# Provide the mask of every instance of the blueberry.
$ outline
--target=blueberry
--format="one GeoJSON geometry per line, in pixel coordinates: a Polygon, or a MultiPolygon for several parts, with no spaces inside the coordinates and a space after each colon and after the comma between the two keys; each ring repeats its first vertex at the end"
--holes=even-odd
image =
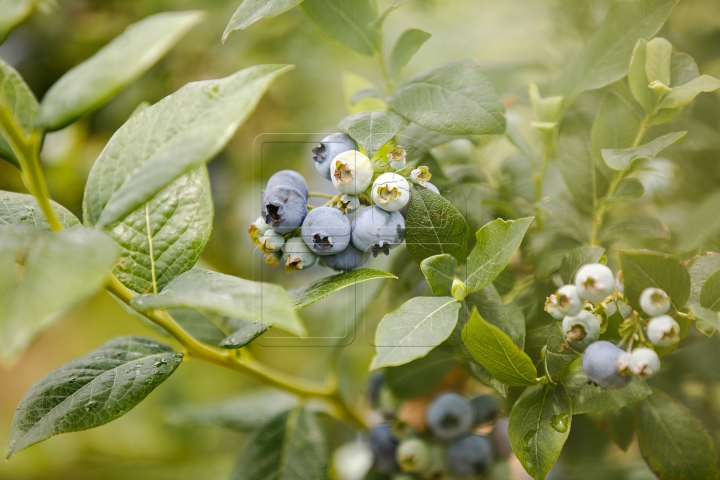
{"type": "Polygon", "coordinates": [[[631,382],[632,376],[620,372],[627,368],[626,357],[627,353],[618,347],[611,343],[606,341],[598,341],[588,346],[583,355],[582,362],[583,369],[589,380],[606,389],[615,390],[624,388],[631,382]]]}
{"type": "Polygon", "coordinates": [[[418,438],[410,438],[402,441],[399,445],[396,452],[396,459],[401,469],[405,472],[423,472],[429,468],[432,460],[430,450],[428,444],[424,441],[418,438]]]}
{"type": "Polygon", "coordinates": [[[251,239],[254,244],[259,244],[259,239],[270,227],[265,222],[262,216],[251,223],[248,229],[251,239]]]}
{"type": "Polygon", "coordinates": [[[338,201],[336,206],[341,212],[346,214],[354,212],[359,209],[361,205],[359,197],[353,195],[343,194],[338,201]]]}
{"type": "Polygon", "coordinates": [[[551,316],[557,320],[562,320],[566,316],[562,313],[561,313],[558,307],[556,295],[551,293],[546,299],[544,308],[546,312],[550,314],[551,316]]]}
{"type": "Polygon", "coordinates": [[[662,315],[651,318],[646,328],[648,341],[657,346],[668,347],[673,345],[679,342],[680,338],[679,336],[680,330],[679,324],[671,317],[667,315],[662,315]]]}
{"type": "Polygon", "coordinates": [[[578,350],[582,350],[593,342],[597,341],[600,335],[601,324],[597,317],[587,310],[582,310],[577,316],[566,316],[563,321],[562,327],[568,341],[572,347],[578,350]]]}
{"type": "Polygon", "coordinates": [[[615,286],[615,280],[612,272],[607,266],[600,264],[588,264],[581,267],[577,272],[575,282],[580,297],[591,302],[600,302],[613,293],[615,286]]]}
{"type": "Polygon", "coordinates": [[[396,453],[398,445],[398,440],[393,437],[390,427],[386,424],[381,424],[370,430],[368,438],[369,446],[374,456],[374,468],[381,473],[394,473],[399,471],[399,467],[396,460],[396,453]]]}
{"type": "Polygon", "coordinates": [[[354,140],[345,134],[339,133],[327,136],[322,139],[320,144],[312,149],[316,169],[320,174],[329,180],[331,179],[331,163],[334,158],[341,153],[351,150],[357,150],[357,146],[354,140]]]}
{"type": "Polygon", "coordinates": [[[494,396],[490,395],[480,395],[469,400],[474,413],[474,421],[473,425],[482,425],[495,420],[500,411],[500,404],[494,396]]]}
{"type": "Polygon", "coordinates": [[[643,347],[637,349],[632,352],[632,356],[634,361],[634,366],[633,371],[635,374],[644,378],[650,377],[659,371],[661,364],[658,354],[650,348],[643,347]]]}
{"type": "Polygon", "coordinates": [[[307,215],[301,229],[302,238],[310,249],[315,253],[322,256],[337,254],[345,250],[350,243],[351,233],[351,225],[347,217],[338,210],[330,207],[319,207],[311,210],[307,215]]]}
{"type": "Polygon", "coordinates": [[[412,183],[419,184],[425,186],[432,176],[427,166],[419,166],[411,171],[410,176],[412,183]]]}
{"type": "Polygon", "coordinates": [[[490,435],[492,446],[497,458],[507,459],[513,452],[509,437],[509,432],[508,428],[509,424],[509,419],[506,417],[497,420],[490,435]]]}
{"type": "Polygon", "coordinates": [[[321,261],[323,265],[336,271],[348,272],[361,266],[366,262],[369,257],[369,252],[362,252],[350,244],[341,252],[337,254],[323,256],[321,261]]]}
{"type": "Polygon", "coordinates": [[[557,310],[564,315],[571,316],[578,315],[583,308],[585,302],[579,297],[576,285],[563,285],[556,291],[555,295],[557,306],[557,310]]]}
{"type": "Polygon", "coordinates": [[[307,214],[306,200],[302,193],[293,187],[283,186],[275,186],[265,191],[262,207],[262,215],[266,223],[274,230],[279,233],[289,233],[295,230],[301,226],[307,214]]]}
{"type": "Polygon", "coordinates": [[[259,238],[258,243],[259,248],[265,253],[276,252],[280,252],[285,244],[285,240],[283,236],[272,229],[269,229],[259,238]]]}
{"type": "Polygon", "coordinates": [[[410,196],[410,188],[406,179],[400,175],[393,173],[382,173],[374,182],[371,191],[371,196],[374,203],[380,208],[386,211],[391,212],[401,209],[408,204],[410,196]]]}
{"type": "Polygon", "coordinates": [[[671,304],[670,298],[665,291],[659,288],[651,288],[653,287],[644,289],[640,296],[639,301],[642,310],[647,314],[651,316],[656,316],[664,314],[669,311],[671,304]]]}
{"type": "Polygon", "coordinates": [[[406,157],[407,153],[404,147],[398,145],[392,150],[387,154],[389,164],[392,169],[397,170],[405,167],[406,163],[406,157]]]}
{"type": "Polygon", "coordinates": [[[472,426],[474,416],[472,408],[468,401],[461,396],[453,393],[439,395],[428,408],[426,414],[427,425],[430,431],[437,437],[444,440],[452,439],[467,434],[472,426]]]}
{"type": "Polygon", "coordinates": [[[297,189],[307,200],[308,192],[307,183],[302,175],[296,171],[292,170],[281,170],[272,175],[267,182],[266,190],[278,186],[288,186],[297,189]]]}
{"type": "Polygon", "coordinates": [[[423,186],[429,190],[436,194],[440,194],[439,189],[433,184],[429,182],[426,182],[423,186]]]}
{"type": "Polygon", "coordinates": [[[372,164],[366,155],[358,151],[350,150],[337,155],[332,161],[331,166],[331,179],[336,189],[342,193],[356,195],[365,191],[372,181],[374,170],[372,164]]]}
{"type": "Polygon", "coordinates": [[[382,370],[371,375],[368,381],[367,386],[367,395],[370,401],[371,408],[378,408],[380,399],[380,395],[382,388],[384,385],[385,374],[382,370]]]}
{"type": "Polygon", "coordinates": [[[402,243],[405,237],[405,221],[402,215],[398,212],[387,212],[381,209],[376,206],[372,206],[361,210],[357,213],[352,223],[352,242],[355,247],[361,251],[365,252],[372,251],[375,257],[381,252],[389,256],[389,249],[402,243]]]}
{"type": "Polygon", "coordinates": [[[478,435],[468,435],[449,446],[447,453],[447,462],[449,470],[457,475],[464,476],[470,476],[483,475],[489,472],[493,463],[493,453],[491,443],[486,437],[478,435]]]}
{"type": "Polygon", "coordinates": [[[302,270],[310,268],[315,264],[317,257],[305,243],[303,239],[298,237],[288,239],[283,249],[283,254],[285,261],[285,272],[290,273],[296,270],[302,270]]]}

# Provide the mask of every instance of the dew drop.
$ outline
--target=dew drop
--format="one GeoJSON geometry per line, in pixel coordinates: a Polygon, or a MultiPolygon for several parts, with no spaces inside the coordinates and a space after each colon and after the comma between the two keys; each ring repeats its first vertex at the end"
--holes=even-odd
{"type": "Polygon", "coordinates": [[[183,358],[184,354],[182,353],[175,353],[174,356],[176,358],[183,358]]]}
{"type": "Polygon", "coordinates": [[[20,220],[24,220],[28,217],[24,215],[22,216],[20,216],[20,220]]]}
{"type": "Polygon", "coordinates": [[[153,367],[159,367],[163,365],[167,365],[167,360],[163,358],[161,358],[152,364],[153,367]]]}
{"type": "Polygon", "coordinates": [[[85,407],[88,412],[89,411],[94,410],[96,407],[97,409],[97,401],[91,400],[85,404],[85,407]]]}
{"type": "Polygon", "coordinates": [[[523,449],[528,451],[533,449],[536,441],[537,430],[534,429],[527,432],[523,438],[522,445],[523,449]]]}
{"type": "Polygon", "coordinates": [[[555,430],[559,433],[563,433],[567,432],[568,428],[568,416],[565,414],[560,414],[552,417],[551,424],[554,430],[555,430]]]}
{"type": "Polygon", "coordinates": [[[71,383],[76,382],[74,381],[78,378],[75,376],[73,376],[68,379],[67,383],[71,383]]]}

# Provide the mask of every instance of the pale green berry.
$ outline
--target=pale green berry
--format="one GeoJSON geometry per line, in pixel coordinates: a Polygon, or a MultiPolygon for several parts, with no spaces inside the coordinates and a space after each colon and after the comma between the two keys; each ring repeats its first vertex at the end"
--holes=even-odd
{"type": "Polygon", "coordinates": [[[404,207],[410,201],[410,188],[406,179],[398,174],[392,173],[384,173],[377,178],[373,184],[371,192],[371,196],[374,203],[380,208],[389,212],[394,212],[404,207]]]}
{"type": "Polygon", "coordinates": [[[283,236],[271,229],[268,229],[259,239],[259,247],[264,253],[280,252],[285,244],[285,240],[283,236]]]}
{"type": "Polygon", "coordinates": [[[672,346],[679,342],[680,338],[680,328],[678,323],[673,318],[668,315],[662,315],[651,318],[647,326],[647,336],[651,343],[657,346],[668,347],[672,346]]]}
{"type": "Polygon", "coordinates": [[[332,160],[331,167],[331,179],[336,189],[342,193],[356,195],[366,190],[371,183],[374,171],[372,164],[366,155],[356,150],[350,150],[339,154],[332,160]]]}
{"type": "Polygon", "coordinates": [[[302,238],[298,237],[293,237],[287,241],[283,249],[283,254],[285,261],[285,272],[290,273],[296,270],[303,270],[311,267],[316,263],[317,257],[306,244],[302,238]]]}

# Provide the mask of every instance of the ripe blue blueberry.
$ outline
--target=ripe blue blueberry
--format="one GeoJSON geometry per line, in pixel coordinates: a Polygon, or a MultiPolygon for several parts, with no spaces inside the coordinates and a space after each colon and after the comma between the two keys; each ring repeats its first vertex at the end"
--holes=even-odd
{"type": "Polygon", "coordinates": [[[472,476],[483,475],[489,472],[493,463],[493,452],[490,441],[486,437],[478,435],[468,435],[449,446],[447,453],[447,462],[449,470],[457,475],[464,476],[472,476]]]}
{"type": "Polygon", "coordinates": [[[600,302],[613,293],[615,286],[615,281],[613,273],[607,266],[600,264],[588,264],[581,267],[577,272],[575,282],[580,297],[591,302],[600,302]]]}
{"type": "Polygon", "coordinates": [[[292,187],[284,186],[275,186],[265,191],[262,207],[262,215],[266,223],[274,230],[279,233],[289,233],[295,230],[301,226],[307,214],[306,199],[301,192],[292,187]]]}
{"type": "Polygon", "coordinates": [[[659,288],[654,288],[653,287],[644,289],[640,296],[639,301],[642,310],[647,314],[651,316],[656,316],[664,314],[669,311],[671,304],[670,298],[665,291],[659,288]]]}
{"type": "Polygon", "coordinates": [[[396,453],[398,444],[398,440],[393,437],[390,426],[386,424],[381,424],[370,430],[368,438],[369,446],[374,456],[374,468],[381,473],[394,473],[399,471],[399,467],[396,458],[396,453]]]}
{"type": "Polygon", "coordinates": [[[341,133],[337,133],[327,136],[322,139],[320,144],[312,149],[315,166],[318,172],[327,179],[331,180],[331,163],[334,158],[341,153],[351,150],[357,150],[357,146],[354,140],[350,137],[341,133]]]}
{"type": "Polygon", "coordinates": [[[366,252],[371,251],[375,257],[381,252],[389,256],[389,249],[402,243],[405,237],[405,221],[402,215],[398,212],[387,212],[376,206],[372,206],[361,210],[357,213],[352,223],[352,242],[355,247],[361,251],[366,252]]]}
{"type": "Polygon", "coordinates": [[[285,244],[285,240],[283,236],[272,229],[269,229],[259,238],[258,243],[259,248],[265,253],[276,252],[280,252],[285,244]]]}
{"type": "Polygon", "coordinates": [[[585,302],[579,297],[576,285],[564,285],[559,288],[555,294],[558,311],[564,315],[573,316],[578,315],[583,308],[585,302]]]}
{"type": "Polygon", "coordinates": [[[354,195],[343,194],[338,201],[336,206],[341,212],[346,214],[354,212],[360,208],[361,204],[359,197],[354,195]]]}
{"type": "Polygon", "coordinates": [[[667,315],[662,315],[651,318],[646,328],[648,341],[657,346],[668,347],[672,346],[679,342],[680,338],[680,328],[678,323],[671,317],[667,315]]]}
{"type": "Polygon", "coordinates": [[[335,187],[339,192],[347,194],[356,195],[365,191],[372,181],[374,170],[369,158],[359,151],[349,150],[338,155],[332,160],[331,167],[331,179],[335,187]]]}
{"type": "Polygon", "coordinates": [[[281,170],[272,175],[268,180],[266,190],[278,186],[288,186],[297,189],[307,200],[308,192],[307,183],[302,175],[296,171],[292,170],[281,170]]]}
{"type": "Polygon", "coordinates": [[[402,471],[406,472],[417,473],[426,471],[430,466],[432,460],[428,444],[424,441],[418,438],[409,438],[402,441],[399,445],[396,452],[396,459],[402,471]]]}
{"type": "Polygon", "coordinates": [[[601,326],[600,322],[596,316],[587,310],[582,310],[577,316],[566,316],[563,321],[562,326],[564,332],[567,340],[573,348],[580,350],[584,349],[593,342],[595,342],[599,339],[601,326]]]}
{"type": "Polygon", "coordinates": [[[361,266],[368,260],[370,253],[368,252],[362,252],[350,244],[341,252],[337,254],[323,256],[321,261],[323,265],[336,271],[348,272],[361,266]]]}
{"type": "Polygon", "coordinates": [[[631,382],[632,376],[624,372],[628,368],[627,359],[628,354],[618,347],[611,343],[606,341],[598,341],[588,346],[583,355],[582,362],[583,369],[589,380],[606,389],[615,390],[624,388],[631,382]]]}
{"type": "Polygon", "coordinates": [[[384,378],[385,376],[384,371],[378,371],[373,373],[368,380],[367,387],[367,395],[370,401],[371,407],[376,408],[379,406],[380,395],[382,388],[384,385],[384,378]]]}
{"type": "Polygon", "coordinates": [[[285,261],[285,272],[290,273],[296,270],[302,270],[310,268],[315,264],[317,257],[306,244],[302,238],[297,237],[293,237],[286,242],[283,250],[283,254],[285,261]]]}
{"type": "Polygon", "coordinates": [[[474,418],[474,412],[469,402],[462,396],[452,393],[445,393],[436,398],[426,411],[426,419],[429,430],[437,437],[444,440],[452,439],[467,434],[472,426],[474,418]]]}
{"type": "Polygon", "coordinates": [[[473,425],[482,425],[495,420],[500,411],[500,404],[494,396],[484,394],[486,395],[479,395],[469,400],[474,413],[474,420],[473,425]]]}
{"type": "Polygon", "coordinates": [[[330,207],[319,207],[311,210],[307,215],[302,225],[301,232],[302,237],[306,244],[315,254],[323,256],[336,254],[344,251],[349,244],[351,236],[351,225],[347,217],[338,210],[330,207]]]}
{"type": "Polygon", "coordinates": [[[644,378],[650,377],[660,370],[661,363],[658,355],[654,350],[644,347],[636,349],[632,352],[634,363],[633,373],[644,378]]]}
{"type": "Polygon", "coordinates": [[[401,209],[409,202],[410,196],[410,188],[406,179],[400,175],[388,172],[382,174],[374,181],[371,191],[371,197],[376,206],[386,211],[391,212],[401,209]]]}

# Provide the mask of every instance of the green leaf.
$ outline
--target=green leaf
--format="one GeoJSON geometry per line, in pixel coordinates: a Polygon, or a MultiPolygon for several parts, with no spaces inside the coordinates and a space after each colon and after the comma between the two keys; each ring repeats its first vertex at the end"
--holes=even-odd
{"type": "Polygon", "coordinates": [[[651,469],[663,480],[698,479],[716,479],[718,474],[718,457],[712,437],[691,411],[659,390],[654,390],[652,395],[639,405],[638,411],[637,431],[640,450],[651,469]]]}
{"type": "Polygon", "coordinates": [[[427,257],[447,253],[462,261],[465,257],[468,228],[466,220],[454,206],[443,197],[419,185],[413,185],[406,221],[406,235],[405,239],[409,254],[414,261],[419,264],[427,257]]]}
{"type": "Polygon", "coordinates": [[[689,105],[695,98],[699,94],[703,92],[710,92],[714,91],[720,87],[720,80],[708,75],[701,75],[701,76],[683,85],[676,87],[669,93],[664,96],[658,108],[661,109],[667,109],[680,108],[689,105]]]}
{"type": "Polygon", "coordinates": [[[569,63],[554,86],[553,91],[571,99],[581,92],[599,88],[618,80],[627,74],[631,56],[638,40],[651,38],[665,22],[679,0],[627,0],[613,3],[604,19],[582,52],[569,63]]]}
{"type": "Polygon", "coordinates": [[[10,32],[29,17],[37,6],[37,0],[0,0],[0,43],[2,43],[10,32]]]}
{"type": "Polygon", "coordinates": [[[98,290],[107,278],[117,256],[117,250],[112,241],[100,232],[80,227],[53,234],[17,227],[0,227],[0,360],[7,362],[14,360],[36,337],[58,319],[65,310],[98,290]]]}
{"type": "MultiPolygon", "coordinates": [[[[36,116],[39,109],[38,103],[33,93],[15,69],[0,59],[0,110],[5,110],[10,116],[23,135],[27,138],[32,131],[36,116]]],[[[0,156],[20,169],[20,163],[13,151],[12,147],[4,137],[0,128],[0,156]]]]}
{"type": "Polygon", "coordinates": [[[174,353],[171,348],[154,340],[140,337],[126,336],[112,339],[99,348],[58,368],[33,385],[22,398],[13,418],[6,458],[25,448],[58,434],[89,429],[100,426],[118,418],[136,406],[171,375],[182,361],[183,353],[174,353]]]}
{"type": "Polygon", "coordinates": [[[577,271],[582,265],[593,263],[598,263],[605,252],[605,248],[598,246],[581,246],[566,254],[563,259],[560,268],[560,274],[562,279],[565,284],[574,284],[574,278],[577,271]]]}
{"type": "Polygon", "coordinates": [[[672,46],[670,42],[657,36],[648,42],[646,48],[646,53],[645,72],[649,84],[657,80],[667,86],[671,86],[671,66],[672,46]]]}
{"type": "Polygon", "coordinates": [[[254,322],[238,321],[243,325],[230,335],[224,339],[219,344],[220,347],[228,349],[238,349],[247,345],[267,331],[270,327],[270,325],[259,322],[254,322]]]}
{"type": "Polygon", "coordinates": [[[670,238],[670,233],[667,227],[658,219],[654,217],[643,215],[639,215],[609,226],[602,234],[600,239],[604,242],[628,239],[665,239],[670,238]]]}
{"type": "Polygon", "coordinates": [[[232,318],[274,326],[300,336],[307,334],[305,329],[296,313],[292,299],[284,289],[278,285],[267,283],[256,282],[200,269],[193,269],[175,278],[157,295],[148,294],[135,297],[130,302],[131,307],[141,312],[156,309],[189,308],[201,310],[232,318]]]}
{"type": "Polygon", "coordinates": [[[466,283],[468,287],[468,292],[472,293],[482,289],[494,281],[506,266],[510,258],[520,245],[528,228],[533,221],[533,217],[522,218],[522,219],[506,221],[501,219],[496,219],[482,227],[476,234],[477,243],[467,259],[467,276],[466,283]]]}
{"type": "Polygon", "coordinates": [[[689,304],[689,319],[697,321],[697,328],[710,337],[720,326],[720,316],[717,311],[694,304],[689,304]]]}
{"type": "Polygon", "coordinates": [[[222,43],[224,44],[230,34],[235,31],[244,30],[261,19],[275,17],[291,9],[300,4],[304,0],[242,0],[242,2],[234,13],[224,31],[222,37],[222,43]]]}
{"type": "Polygon", "coordinates": [[[720,270],[720,254],[708,252],[704,255],[695,257],[689,261],[689,272],[691,279],[691,290],[688,302],[689,304],[700,305],[700,300],[701,292],[706,280],[714,273],[720,270]]]}
{"type": "Polygon", "coordinates": [[[249,439],[234,468],[232,478],[236,480],[273,480],[277,479],[314,480],[327,477],[329,450],[327,437],[322,424],[313,413],[304,408],[297,408],[275,417],[249,439]]]}
{"type": "Polygon", "coordinates": [[[622,171],[629,167],[632,162],[639,159],[647,159],[652,160],[664,149],[676,144],[682,143],[687,133],[686,131],[666,134],[638,147],[633,148],[613,149],[601,149],[602,156],[608,166],[614,170],[622,171]]]}
{"type": "Polygon", "coordinates": [[[522,349],[525,343],[525,320],[524,315],[521,309],[515,305],[511,304],[504,305],[501,297],[494,285],[491,284],[479,291],[468,295],[465,300],[467,310],[472,311],[473,307],[477,309],[479,315],[491,324],[495,326],[509,336],[515,345],[522,349]]]}
{"type": "Polygon", "coordinates": [[[87,60],[73,68],[60,78],[48,91],[42,99],[38,122],[46,130],[57,130],[66,126],[84,115],[98,108],[145,72],[172,48],[189,30],[203,19],[204,13],[196,11],[166,12],[150,16],[130,26],[120,35],[87,60]]]}
{"type": "Polygon", "coordinates": [[[473,377],[479,380],[494,389],[505,398],[507,398],[509,387],[503,384],[490,374],[484,366],[476,362],[468,352],[468,357],[467,364],[473,377]]]}
{"type": "Polygon", "coordinates": [[[625,296],[636,311],[641,311],[639,303],[639,296],[645,288],[654,287],[663,289],[670,297],[673,306],[679,310],[684,306],[690,296],[690,276],[686,265],[678,258],[670,255],[650,252],[640,252],[636,253],[620,252],[620,259],[625,287],[625,296]]]}
{"type": "Polygon", "coordinates": [[[447,293],[450,289],[455,276],[455,272],[457,268],[458,264],[457,260],[452,255],[446,254],[441,254],[426,258],[420,263],[420,267],[427,281],[431,288],[434,295],[439,295],[447,293]]]}
{"type": "Polygon", "coordinates": [[[388,75],[390,79],[394,79],[405,67],[421,47],[432,35],[429,33],[419,29],[408,29],[401,34],[396,41],[389,56],[388,65],[388,75]]]}
{"type": "Polygon", "coordinates": [[[294,396],[283,391],[269,388],[260,388],[243,393],[230,399],[203,405],[190,405],[175,409],[168,415],[167,422],[173,425],[210,427],[222,427],[241,432],[251,432],[260,428],[276,416],[293,408],[298,405],[298,399],[294,396]]]}
{"type": "Polygon", "coordinates": [[[635,436],[635,416],[634,409],[630,407],[626,407],[618,410],[593,413],[587,415],[590,420],[598,429],[602,431],[620,448],[624,451],[628,450],[635,436]]]}
{"type": "Polygon", "coordinates": [[[321,279],[306,287],[302,287],[296,290],[290,292],[296,310],[301,310],[314,303],[352,285],[366,281],[376,279],[387,279],[385,278],[397,279],[397,277],[391,273],[372,269],[358,269],[352,271],[328,277],[321,279]]]}
{"type": "Polygon", "coordinates": [[[546,475],[557,459],[569,434],[572,420],[572,404],[561,388],[550,389],[547,385],[537,385],[524,391],[513,407],[510,416],[508,425],[510,442],[517,457],[527,472],[536,480],[545,479],[546,475]]]}
{"type": "Polygon", "coordinates": [[[465,344],[473,358],[487,369],[489,373],[502,383],[511,386],[530,386],[536,383],[537,371],[530,357],[513,342],[510,337],[497,327],[484,320],[475,310],[463,330],[463,335],[465,339],[465,344]]]}
{"type": "Polygon", "coordinates": [[[461,303],[450,297],[414,297],[406,302],[398,309],[385,315],[378,326],[375,338],[375,344],[377,353],[372,362],[370,369],[374,370],[382,367],[402,365],[419,358],[423,357],[449,337],[457,323],[461,303]]]}
{"type": "MultiPolygon", "coordinates": [[[[217,347],[228,335],[230,329],[227,320],[231,320],[233,323],[242,321],[221,316],[211,312],[207,312],[189,309],[168,309],[167,312],[181,327],[193,337],[201,341],[217,347]]],[[[127,307],[137,315],[141,314],[129,307],[127,307]]]]}
{"type": "MultiPolygon", "coordinates": [[[[8,226],[31,227],[37,230],[48,231],[52,231],[41,211],[40,207],[35,198],[31,195],[4,191],[0,190],[0,226],[8,226]]],[[[51,201],[52,208],[61,224],[68,229],[80,225],[79,221],[72,213],[56,202],[51,201]]]]}
{"type": "Polygon", "coordinates": [[[684,53],[673,53],[671,60],[671,74],[670,72],[671,81],[670,86],[674,88],[686,84],[699,77],[698,67],[692,57],[684,53]]]}
{"type": "Polygon", "coordinates": [[[643,185],[637,178],[629,177],[621,180],[613,194],[605,197],[602,201],[610,203],[614,202],[615,200],[626,199],[636,199],[643,196],[645,192],[643,185]]]}
{"type": "Polygon", "coordinates": [[[248,68],[223,79],[193,82],[128,120],[112,137],[93,166],[85,189],[84,208],[85,223],[102,228],[113,225],[141,207],[180,177],[202,166],[219,152],[253,110],[271,82],[292,67],[277,65],[266,65],[248,68]]]}
{"type": "Polygon", "coordinates": [[[505,132],[504,107],[489,81],[480,71],[478,64],[470,60],[462,60],[440,66],[415,76],[396,88],[395,92],[388,100],[390,107],[408,119],[426,128],[453,135],[472,134],[500,134],[505,132]]]}
{"type": "Polygon", "coordinates": [[[407,0],[395,0],[392,5],[391,5],[386,9],[374,20],[367,25],[370,27],[380,29],[384,21],[388,15],[409,1],[407,0]]]}
{"type": "Polygon", "coordinates": [[[715,272],[708,277],[701,288],[700,299],[700,305],[705,308],[715,311],[715,312],[720,311],[720,272],[715,272]]]}
{"type": "Polygon", "coordinates": [[[301,6],[304,13],[322,34],[364,55],[372,56],[379,51],[378,43],[379,39],[377,30],[367,27],[375,18],[374,10],[370,0],[305,0],[301,6]]]}
{"type": "Polygon", "coordinates": [[[641,127],[642,119],[628,102],[615,92],[609,92],[600,107],[599,114],[593,126],[591,141],[593,157],[599,167],[604,167],[601,153],[601,149],[619,149],[631,147],[641,127]]]}
{"type": "Polygon", "coordinates": [[[573,414],[614,410],[639,402],[652,393],[650,387],[638,377],[634,377],[632,381],[627,387],[617,390],[607,390],[589,383],[589,380],[582,368],[582,358],[577,358],[568,368],[561,379],[566,392],[571,398],[573,406],[573,414]]]}
{"type": "Polygon", "coordinates": [[[399,398],[414,398],[428,393],[439,385],[453,366],[457,365],[452,350],[448,348],[439,347],[432,350],[425,356],[404,365],[389,368],[385,370],[384,381],[393,393],[399,398]]]}
{"type": "Polygon", "coordinates": [[[403,118],[391,111],[385,110],[379,110],[377,111],[356,113],[347,117],[339,122],[337,127],[358,142],[371,158],[406,125],[403,118]]]}
{"type": "Polygon", "coordinates": [[[572,362],[579,357],[579,354],[570,347],[562,330],[560,322],[553,322],[548,331],[547,343],[547,347],[545,351],[545,364],[546,370],[553,382],[557,382],[572,362]]]}
{"type": "Polygon", "coordinates": [[[647,77],[645,69],[647,54],[647,48],[648,42],[644,39],[638,40],[632,55],[628,72],[628,81],[631,92],[636,101],[640,104],[647,113],[652,113],[655,107],[655,98],[653,93],[648,86],[650,82],[647,77]]]}

